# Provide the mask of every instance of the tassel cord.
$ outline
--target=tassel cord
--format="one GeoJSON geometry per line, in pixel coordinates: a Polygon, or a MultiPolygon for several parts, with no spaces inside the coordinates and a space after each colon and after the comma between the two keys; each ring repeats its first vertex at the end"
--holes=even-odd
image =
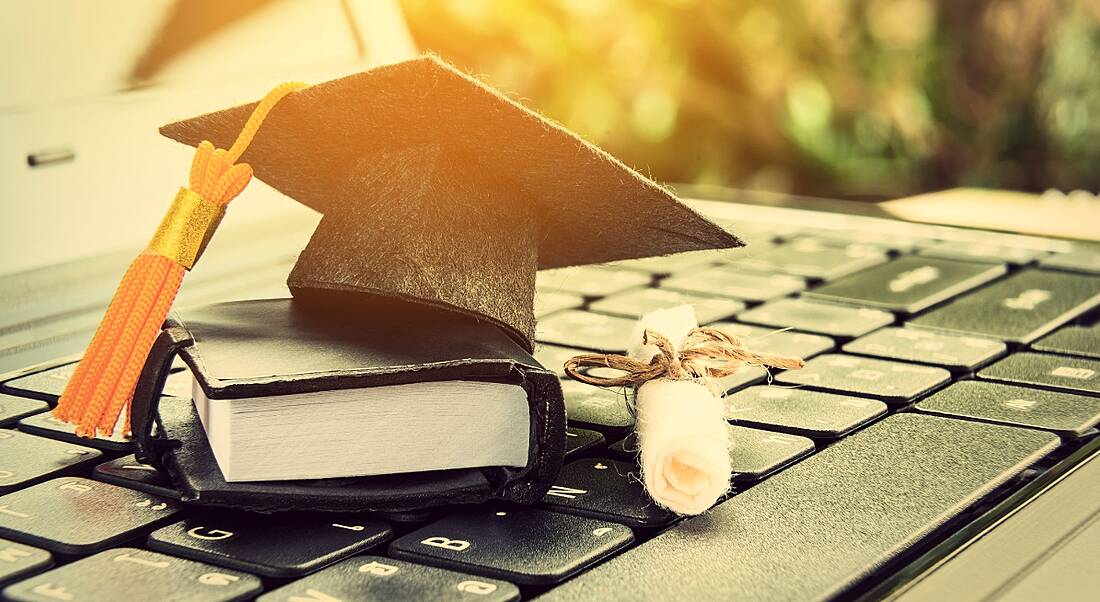
{"type": "MultiPolygon", "coordinates": [[[[59,419],[77,424],[77,434],[84,437],[94,437],[101,433],[112,436],[121,413],[128,409],[145,361],[177,294],[187,268],[168,257],[146,250],[136,258],[125,274],[91,342],[60,398],[53,414],[59,419]]],[[[290,82],[272,89],[257,105],[229,150],[216,149],[210,141],[204,141],[198,145],[189,173],[189,188],[203,200],[222,209],[246,187],[253,175],[250,165],[235,163],[246,150],[274,105],[289,93],[307,87],[302,82],[290,82]]],[[[129,435],[129,416],[124,421],[124,433],[129,435]]]]}

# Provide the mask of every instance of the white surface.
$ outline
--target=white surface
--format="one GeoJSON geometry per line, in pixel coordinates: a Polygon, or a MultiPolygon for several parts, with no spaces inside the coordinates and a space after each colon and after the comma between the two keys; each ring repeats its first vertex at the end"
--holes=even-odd
{"type": "Polygon", "coordinates": [[[404,473],[443,469],[494,466],[524,467],[528,461],[530,430],[529,406],[525,389],[515,385],[467,381],[440,381],[248,399],[210,400],[196,383],[193,388],[195,404],[224,477],[231,482],[327,478],[404,473]]]}

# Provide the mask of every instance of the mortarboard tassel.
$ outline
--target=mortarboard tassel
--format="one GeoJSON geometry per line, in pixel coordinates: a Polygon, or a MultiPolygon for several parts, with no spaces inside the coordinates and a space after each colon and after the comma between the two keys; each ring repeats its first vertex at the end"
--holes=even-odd
{"type": "MultiPolygon", "coordinates": [[[[98,433],[112,434],[121,413],[128,408],[144,363],[177,294],[185,272],[193,267],[223,216],[226,205],[242,191],[253,175],[249,164],[233,164],[247,148],[267,115],[277,102],[289,93],[307,87],[303,82],[287,82],[273,89],[259,102],[229,150],[217,149],[207,140],[197,147],[190,171],[188,188],[181,188],[168,212],[147,247],[128,268],[96,332],[75,372],[68,382],[53,413],[57,418],[77,425],[77,435],[94,438],[98,433]]],[[[124,431],[131,434],[128,415],[124,431]]]]}

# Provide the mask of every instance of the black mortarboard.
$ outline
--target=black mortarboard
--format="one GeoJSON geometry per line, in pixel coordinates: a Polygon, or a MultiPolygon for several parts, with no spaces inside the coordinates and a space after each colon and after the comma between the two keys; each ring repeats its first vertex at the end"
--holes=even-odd
{"type": "MultiPolygon", "coordinates": [[[[317,85],[289,94],[273,109],[241,160],[251,165],[257,178],[325,215],[287,281],[296,298],[324,298],[350,292],[431,305],[486,318],[502,326],[530,350],[535,322],[533,309],[535,270],[741,245],[739,240],[682,204],[672,194],[575,135],[430,55],[317,85]]],[[[225,149],[232,143],[256,104],[249,104],[166,125],[162,134],[193,146],[206,139],[225,149]]]]}

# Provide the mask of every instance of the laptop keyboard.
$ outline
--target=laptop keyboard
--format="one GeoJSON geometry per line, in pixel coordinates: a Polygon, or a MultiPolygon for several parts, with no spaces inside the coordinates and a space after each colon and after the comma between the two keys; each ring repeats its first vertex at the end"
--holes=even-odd
{"type": "MultiPolygon", "coordinates": [[[[550,600],[673,598],[676,585],[700,588],[699,599],[763,596],[801,598],[856,593],[921,553],[1097,436],[1100,410],[1100,250],[1060,242],[901,224],[887,234],[870,227],[834,228],[733,220],[729,226],[752,242],[746,250],[707,252],[543,272],[538,277],[538,359],[560,375],[563,361],[581,351],[621,352],[639,313],[691,302],[703,323],[724,327],[761,351],[804,356],[808,366],[789,373],[747,369],[724,380],[735,475],[729,496],[702,518],[682,520],[654,505],[640,484],[633,424],[622,393],[563,380],[568,419],[566,463],[553,490],[533,509],[501,504],[385,515],[288,514],[259,516],[182,505],[166,476],[135,461],[130,443],[122,438],[79,439],[47,413],[72,371],[71,363],[9,373],[0,393],[0,579],[6,598],[17,600],[116,600],[120,599],[283,600],[423,599],[550,600]]],[[[106,300],[103,282],[116,274],[101,265],[84,301],[44,279],[39,286],[52,294],[17,307],[0,322],[0,359],[42,358],[35,353],[78,352],[106,300]]],[[[209,285],[197,283],[187,300],[200,302],[279,292],[269,279],[209,285]]],[[[165,394],[187,396],[190,376],[177,369],[165,394]]],[[[290,265],[286,257],[276,265],[252,265],[249,273],[281,276],[290,265]]]]}

